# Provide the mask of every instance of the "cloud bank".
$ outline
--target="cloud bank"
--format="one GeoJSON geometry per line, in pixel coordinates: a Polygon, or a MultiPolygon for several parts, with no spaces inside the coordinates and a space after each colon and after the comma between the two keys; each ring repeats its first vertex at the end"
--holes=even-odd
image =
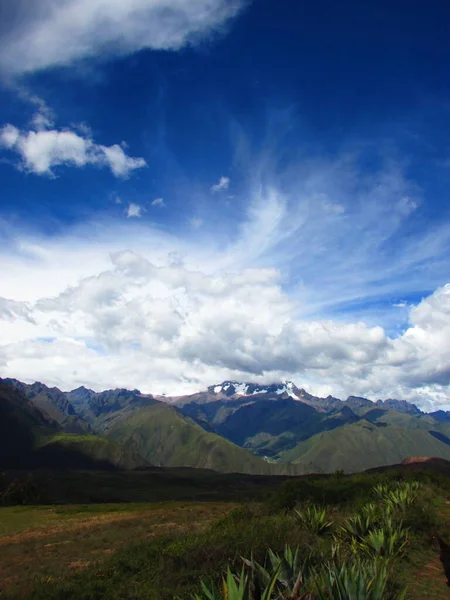
{"type": "MultiPolygon", "coordinates": [[[[296,303],[282,289],[279,272],[272,268],[244,268],[240,271],[213,273],[193,269],[162,255],[159,266],[140,253],[124,250],[110,253],[109,266],[90,276],[80,278],[71,286],[61,282],[62,291],[51,296],[44,296],[36,286],[36,297],[27,301],[0,299],[2,342],[0,349],[0,362],[3,374],[30,380],[39,379],[68,389],[83,384],[99,389],[114,386],[138,387],[149,393],[187,393],[228,378],[266,382],[289,377],[312,391],[344,396],[352,393],[372,397],[396,397],[412,399],[425,408],[449,404],[450,360],[448,341],[450,334],[450,284],[439,289],[410,309],[408,326],[402,335],[392,339],[381,326],[370,326],[362,322],[345,322],[329,319],[302,319],[296,315],[296,303]]],[[[32,264],[38,278],[45,269],[48,278],[54,280],[57,270],[52,252],[32,264]]],[[[81,259],[79,253],[67,249],[64,259],[67,272],[81,259]]]]}
{"type": "Polygon", "coordinates": [[[196,43],[220,29],[242,9],[242,0],[135,0],[125,2],[121,0],[41,0],[37,1],[15,0],[14,5],[8,0],[1,0],[0,7],[3,13],[8,13],[8,22],[14,24],[2,37],[0,44],[0,68],[8,73],[19,74],[59,66],[67,66],[81,59],[103,56],[127,55],[143,49],[166,50],[177,50],[187,45],[196,43]]]}

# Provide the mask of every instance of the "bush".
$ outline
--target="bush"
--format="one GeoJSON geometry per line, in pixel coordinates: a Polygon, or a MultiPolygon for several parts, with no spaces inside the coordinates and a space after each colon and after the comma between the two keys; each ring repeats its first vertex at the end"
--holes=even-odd
{"type": "Polygon", "coordinates": [[[0,504],[7,505],[24,505],[39,504],[41,497],[41,492],[37,481],[32,474],[28,474],[25,478],[21,479],[17,478],[8,483],[0,495],[0,504]]]}

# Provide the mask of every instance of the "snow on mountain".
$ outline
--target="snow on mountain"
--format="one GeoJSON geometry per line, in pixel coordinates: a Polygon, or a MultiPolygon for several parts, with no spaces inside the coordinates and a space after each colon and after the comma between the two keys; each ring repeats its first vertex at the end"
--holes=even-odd
{"type": "Polygon", "coordinates": [[[291,382],[283,382],[266,386],[260,386],[256,384],[231,381],[226,381],[219,385],[213,386],[208,389],[216,394],[224,394],[228,396],[236,395],[243,396],[252,396],[262,394],[274,394],[279,395],[286,394],[296,400],[300,400],[299,392],[301,391],[291,382]]]}

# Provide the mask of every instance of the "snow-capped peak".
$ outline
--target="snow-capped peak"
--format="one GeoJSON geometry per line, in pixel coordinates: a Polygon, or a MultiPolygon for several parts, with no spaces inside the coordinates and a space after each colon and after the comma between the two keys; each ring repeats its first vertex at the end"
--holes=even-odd
{"type": "Polygon", "coordinates": [[[221,384],[209,387],[209,390],[214,392],[216,394],[224,394],[228,396],[232,396],[236,395],[243,396],[252,396],[262,394],[274,394],[279,395],[286,394],[292,398],[298,400],[300,400],[298,387],[296,387],[294,383],[287,381],[276,384],[267,385],[265,386],[252,383],[248,383],[231,381],[226,381],[221,384]]]}

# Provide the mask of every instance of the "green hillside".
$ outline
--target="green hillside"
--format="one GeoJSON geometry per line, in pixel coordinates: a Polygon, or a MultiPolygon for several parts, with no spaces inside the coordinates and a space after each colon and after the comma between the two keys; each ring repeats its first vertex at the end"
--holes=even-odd
{"type": "Polygon", "coordinates": [[[208,433],[195,423],[189,421],[179,413],[177,409],[159,402],[151,406],[137,410],[114,424],[106,435],[126,447],[136,451],[148,461],[158,466],[177,467],[185,466],[190,467],[211,469],[223,472],[242,472],[256,474],[267,474],[274,469],[265,461],[216,434],[208,433]]]}
{"type": "Polygon", "coordinates": [[[38,442],[36,449],[36,456],[41,464],[54,467],[62,466],[66,468],[85,468],[108,469],[114,468],[123,469],[133,469],[147,464],[136,452],[126,449],[113,441],[98,435],[87,434],[86,435],[59,433],[54,435],[42,438],[38,442]]]}
{"type": "Polygon", "coordinates": [[[284,454],[283,461],[293,463],[301,467],[302,472],[333,472],[339,469],[349,472],[361,471],[370,468],[379,466],[399,463],[408,456],[435,456],[450,459],[450,446],[436,437],[426,428],[413,427],[414,422],[409,423],[410,427],[402,427],[394,425],[381,426],[364,419],[356,423],[340,427],[331,431],[322,432],[300,443],[293,449],[284,454]]]}
{"type": "Polygon", "coordinates": [[[268,457],[277,460],[287,451],[291,450],[298,443],[322,431],[334,429],[359,418],[348,406],[332,414],[320,412],[310,405],[288,398],[280,397],[275,400],[271,399],[263,399],[255,402],[231,401],[226,402],[220,401],[207,403],[202,405],[192,404],[183,405],[181,411],[192,418],[203,427],[208,426],[217,433],[239,446],[247,448],[257,455],[268,457]]]}

